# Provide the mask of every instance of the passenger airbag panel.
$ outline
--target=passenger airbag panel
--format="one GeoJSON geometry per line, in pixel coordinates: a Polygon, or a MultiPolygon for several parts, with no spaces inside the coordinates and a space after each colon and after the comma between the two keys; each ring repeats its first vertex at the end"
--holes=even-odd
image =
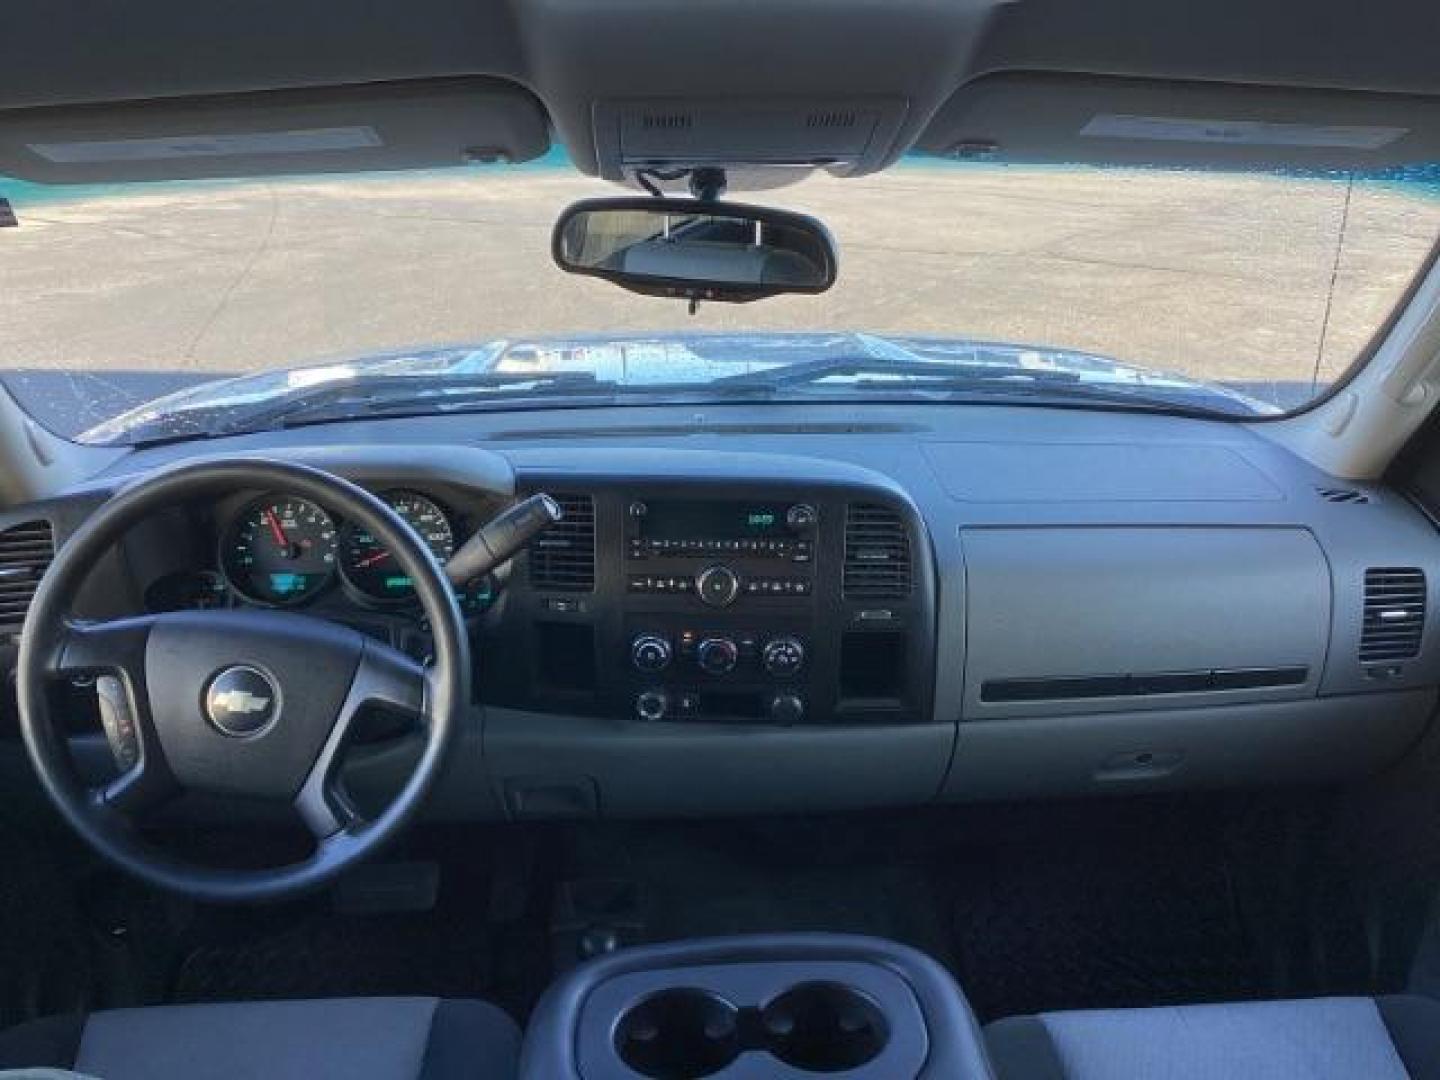
{"type": "Polygon", "coordinates": [[[969,719],[1292,698],[1313,695],[1323,665],[1330,626],[1331,583],[1327,562],[1310,532],[1294,528],[1061,528],[963,529],[966,576],[967,635],[965,717],[969,719]]]}

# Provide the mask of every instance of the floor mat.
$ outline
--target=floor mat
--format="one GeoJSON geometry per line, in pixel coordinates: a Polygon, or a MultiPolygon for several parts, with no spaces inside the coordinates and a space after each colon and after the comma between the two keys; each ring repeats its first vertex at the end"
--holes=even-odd
{"type": "Polygon", "coordinates": [[[909,944],[943,959],[949,951],[941,904],[931,888],[931,877],[920,855],[906,849],[901,833],[889,820],[837,817],[822,819],[780,819],[635,826],[593,830],[580,846],[579,868],[636,881],[646,899],[645,940],[656,941],[747,933],[806,931],[869,934],[909,944]]]}
{"type": "MultiPolygon", "coordinates": [[[[457,997],[491,997],[493,977],[492,927],[487,917],[488,859],[451,859],[445,865],[435,908],[415,913],[365,915],[337,913],[325,896],[280,908],[201,908],[189,930],[168,997],[177,1002],[363,995],[427,995],[457,997]]],[[[444,851],[473,851],[474,834],[428,833],[431,844],[444,851]]]]}
{"type": "Polygon", "coordinates": [[[1049,836],[970,850],[954,860],[947,875],[958,976],[981,1020],[1053,1009],[1144,1006],[1251,997],[1262,992],[1256,951],[1243,928],[1223,847],[1214,824],[1187,813],[1156,812],[1154,807],[1127,807],[1129,817],[1100,820],[1082,811],[1074,818],[1051,818],[1049,836]]]}

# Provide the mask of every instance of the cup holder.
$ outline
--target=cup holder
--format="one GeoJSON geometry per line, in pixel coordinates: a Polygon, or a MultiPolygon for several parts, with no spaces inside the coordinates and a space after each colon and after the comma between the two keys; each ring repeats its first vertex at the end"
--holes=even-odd
{"type": "Polygon", "coordinates": [[[708,1076],[728,1066],[742,1051],[738,1028],[739,1009],[724,998],[709,991],[690,988],[666,989],[643,999],[622,1016],[615,1033],[616,1052],[632,1070],[656,1080],[686,1080],[708,1076]]]}
{"type": "Polygon", "coordinates": [[[775,1057],[798,1069],[824,1073],[841,1073],[859,1068],[877,1057],[889,1042],[889,1027],[881,1009],[870,997],[851,987],[831,982],[810,982],[797,985],[773,1000],[761,1012],[762,1023],[769,1036],[768,1048],[775,1057]]]}
{"type": "Polygon", "coordinates": [[[879,1005],[867,995],[841,983],[817,981],[795,985],[761,1008],[741,1008],[715,992],[696,988],[673,988],[648,995],[622,1014],[614,1035],[615,1050],[623,1062],[637,1073],[654,1080],[695,1080],[722,1071],[746,1051],[761,1050],[800,1071],[837,1074],[857,1069],[878,1057],[890,1040],[889,1026],[879,1005]]]}

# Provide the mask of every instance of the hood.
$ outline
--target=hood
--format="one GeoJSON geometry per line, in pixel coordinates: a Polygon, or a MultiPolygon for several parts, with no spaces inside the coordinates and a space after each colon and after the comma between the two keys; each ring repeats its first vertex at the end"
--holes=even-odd
{"type": "Polygon", "coordinates": [[[831,358],[853,356],[948,365],[1063,372],[1089,384],[1139,386],[1202,395],[1258,415],[1274,414],[1280,410],[1232,389],[1083,352],[1032,345],[920,336],[885,336],[856,332],[588,335],[517,340],[498,339],[478,344],[397,351],[216,380],[160,397],[85,432],[81,441],[108,442],[158,418],[263,404],[324,387],[378,378],[451,379],[469,374],[550,375],[567,371],[591,374],[600,382],[633,387],[676,384],[701,386],[714,379],[831,358]]]}

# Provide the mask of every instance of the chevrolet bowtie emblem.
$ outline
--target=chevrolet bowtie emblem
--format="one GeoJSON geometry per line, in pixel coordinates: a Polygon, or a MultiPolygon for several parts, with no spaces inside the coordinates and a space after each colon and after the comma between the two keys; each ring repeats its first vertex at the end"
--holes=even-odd
{"type": "Polygon", "coordinates": [[[266,711],[269,707],[271,699],[254,695],[244,690],[234,690],[215,694],[212,699],[216,707],[230,712],[247,713],[266,711]]]}
{"type": "Polygon", "coordinates": [[[278,712],[279,692],[271,677],[257,668],[248,666],[235,666],[223,670],[214,677],[208,687],[203,702],[206,715],[215,728],[226,735],[241,737],[259,734],[275,720],[278,712]]]}

